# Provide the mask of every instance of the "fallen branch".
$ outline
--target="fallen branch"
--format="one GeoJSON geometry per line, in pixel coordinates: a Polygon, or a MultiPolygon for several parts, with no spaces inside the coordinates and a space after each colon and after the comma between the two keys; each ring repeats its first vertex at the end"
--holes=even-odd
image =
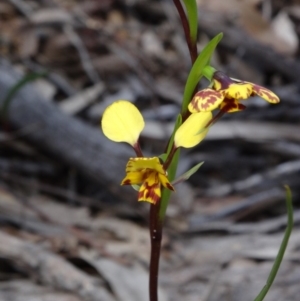
{"type": "Polygon", "coordinates": [[[0,231],[0,256],[11,260],[21,268],[27,271],[33,270],[37,275],[40,282],[61,290],[70,291],[76,293],[84,298],[84,300],[95,301],[110,301],[114,300],[108,292],[96,280],[73,266],[62,258],[57,255],[45,250],[37,245],[15,238],[5,233],[0,231]]]}
{"type": "MultiPolygon", "coordinates": [[[[32,143],[38,148],[55,157],[65,164],[73,167],[84,174],[89,176],[99,183],[103,184],[107,187],[112,184],[117,184],[114,188],[118,186],[125,169],[126,159],[134,154],[124,145],[116,145],[108,141],[102,134],[100,129],[94,128],[71,116],[68,116],[62,112],[52,103],[48,101],[36,91],[34,85],[28,84],[19,90],[11,102],[8,113],[7,119],[12,126],[16,129],[21,129],[30,125],[36,125],[37,129],[31,131],[21,138],[32,143]]],[[[4,62],[0,62],[0,88],[1,92],[0,107],[3,103],[4,97],[12,87],[22,77],[11,66],[4,62]]]]}

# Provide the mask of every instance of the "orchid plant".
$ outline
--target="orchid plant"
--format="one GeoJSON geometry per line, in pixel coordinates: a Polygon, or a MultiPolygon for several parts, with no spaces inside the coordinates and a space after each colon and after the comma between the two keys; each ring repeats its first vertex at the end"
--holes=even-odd
{"type": "MultiPolygon", "coordinates": [[[[149,158],[144,156],[139,143],[139,137],[145,125],[143,117],[137,107],[128,100],[118,100],[106,108],[103,114],[101,126],[104,134],[111,141],[128,143],[133,149],[136,156],[129,159],[125,169],[126,174],[120,185],[131,185],[137,192],[137,200],[150,203],[150,226],[151,252],[149,278],[149,293],[150,301],[158,301],[158,273],[163,223],[171,192],[175,192],[175,185],[187,179],[200,168],[202,162],[198,164],[181,176],[175,179],[176,171],[180,154],[180,148],[191,148],[197,146],[206,136],[211,126],[227,113],[239,112],[247,107],[239,101],[249,99],[256,95],[273,104],[279,103],[279,97],[271,91],[261,86],[248,82],[231,78],[224,73],[216,70],[210,64],[210,59],[222,37],[221,33],[214,37],[198,55],[197,48],[197,8],[195,0],[173,0],[179,14],[183,27],[192,62],[192,67],[185,86],[181,111],[178,115],[175,123],[173,132],[167,143],[165,153],[149,158]],[[197,87],[200,80],[204,75],[210,82],[208,87],[199,91],[197,87]]],[[[291,195],[287,187],[287,200],[289,216],[288,225],[284,239],[267,283],[255,301],[263,300],[275,277],[282,259],[292,227],[292,218],[291,195]]]]}

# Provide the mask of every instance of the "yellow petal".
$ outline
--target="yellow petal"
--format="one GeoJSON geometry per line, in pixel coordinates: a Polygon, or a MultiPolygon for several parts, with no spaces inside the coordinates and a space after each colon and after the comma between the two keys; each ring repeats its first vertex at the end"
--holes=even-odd
{"type": "Polygon", "coordinates": [[[142,130],[143,130],[145,124],[142,116],[138,109],[134,105],[128,101],[124,100],[120,100],[115,102],[111,105],[107,107],[103,114],[102,121],[102,129],[105,136],[111,140],[117,142],[126,142],[134,146],[136,143],[142,130]]]}
{"type": "Polygon", "coordinates": [[[172,185],[169,181],[166,175],[160,174],[158,174],[159,180],[162,185],[166,188],[170,190],[175,191],[174,187],[172,185]]]}
{"type": "Polygon", "coordinates": [[[253,88],[253,94],[255,94],[259,96],[270,103],[276,104],[280,101],[278,96],[276,94],[269,90],[261,86],[254,84],[252,84],[253,88]]]}
{"type": "Polygon", "coordinates": [[[196,93],[189,105],[188,108],[191,113],[211,111],[217,108],[221,103],[224,99],[224,97],[223,93],[209,88],[200,91],[196,93]]]}
{"type": "Polygon", "coordinates": [[[161,194],[160,181],[159,183],[158,175],[156,172],[152,172],[140,188],[138,195],[138,201],[145,201],[150,203],[155,204],[160,200],[161,194]]]}
{"type": "Polygon", "coordinates": [[[122,180],[121,185],[128,185],[139,184],[143,182],[145,178],[145,172],[137,171],[133,172],[129,172],[125,175],[127,176],[122,180]]]}
{"type": "Polygon", "coordinates": [[[226,86],[224,85],[222,86],[222,82],[220,82],[220,81],[213,78],[212,83],[213,81],[213,86],[214,90],[219,91],[219,90],[223,90],[223,89],[228,87],[228,83],[226,81],[225,85],[226,84],[226,86]],[[224,86],[226,87],[222,87],[224,86]]]}
{"type": "Polygon", "coordinates": [[[198,112],[200,113],[191,114],[188,118],[178,129],[175,134],[174,141],[176,147],[181,147],[188,148],[193,147],[202,141],[205,137],[208,131],[208,128],[205,128],[209,122],[212,118],[212,112],[198,112]]]}
{"type": "Polygon", "coordinates": [[[249,83],[239,82],[241,83],[234,83],[230,84],[228,88],[225,90],[224,90],[226,94],[226,97],[231,98],[238,100],[242,100],[246,99],[250,97],[253,91],[252,89],[252,85],[249,83]]]}
{"type": "Polygon", "coordinates": [[[150,169],[162,174],[165,174],[165,172],[160,162],[158,157],[149,158],[145,158],[143,157],[141,158],[130,158],[128,162],[126,167],[126,171],[127,173],[129,172],[140,171],[146,169],[150,169]]]}

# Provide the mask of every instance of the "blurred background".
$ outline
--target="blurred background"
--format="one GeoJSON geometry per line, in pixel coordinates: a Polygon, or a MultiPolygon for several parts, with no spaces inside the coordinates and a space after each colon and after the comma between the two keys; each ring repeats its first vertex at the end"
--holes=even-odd
{"type": "MultiPolygon", "coordinates": [[[[0,300],[7,301],[141,301],[148,300],[148,265],[150,249],[148,233],[148,204],[136,202],[136,191],[128,187],[120,187],[128,158],[135,154],[127,145],[112,143],[101,133],[100,122],[104,109],[116,99],[126,99],[133,102],[141,111],[146,121],[146,127],[141,136],[142,149],[148,157],[163,153],[181,104],[184,86],[191,64],[178,14],[172,0],[39,0],[0,0],[0,103],[1,107],[0,150],[0,300]]],[[[284,184],[289,184],[293,192],[295,226],[285,258],[274,285],[265,300],[299,301],[300,259],[300,240],[299,222],[300,138],[299,124],[300,110],[300,62],[299,57],[300,1],[260,0],[198,0],[199,18],[198,47],[200,51],[214,35],[223,32],[224,37],[212,59],[212,65],[232,77],[260,84],[277,93],[281,100],[279,105],[271,105],[256,96],[246,101],[246,111],[226,115],[212,127],[206,139],[194,149],[182,151],[178,176],[201,161],[205,162],[198,172],[188,181],[177,186],[171,200],[165,225],[159,280],[161,301],[223,301],[253,300],[265,283],[281,242],[286,224],[286,216],[284,184]]],[[[206,87],[205,79],[199,86],[206,87]]]]}

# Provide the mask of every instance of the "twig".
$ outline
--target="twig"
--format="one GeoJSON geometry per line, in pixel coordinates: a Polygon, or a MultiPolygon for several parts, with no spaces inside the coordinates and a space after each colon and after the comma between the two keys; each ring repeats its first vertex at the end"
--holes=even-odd
{"type": "Polygon", "coordinates": [[[278,154],[284,157],[295,158],[299,158],[300,156],[300,145],[297,143],[289,141],[281,141],[281,140],[273,143],[269,143],[265,144],[262,145],[262,149],[268,152],[268,153],[272,152],[273,153],[278,154]]]}
{"type": "Polygon", "coordinates": [[[68,98],[61,101],[58,105],[62,110],[64,112],[67,114],[74,115],[78,113],[86,108],[96,101],[96,100],[102,92],[103,94],[104,88],[105,90],[103,83],[99,83],[83,90],[68,98]]]}
{"type": "Polygon", "coordinates": [[[82,64],[83,68],[92,82],[95,84],[99,82],[100,78],[98,73],[94,67],[91,60],[90,56],[87,50],[80,37],[74,30],[72,26],[68,24],[69,25],[65,25],[63,29],[66,34],[73,45],[77,50],[82,64]]]}
{"type": "Polygon", "coordinates": [[[49,163],[43,162],[38,162],[21,159],[1,158],[0,156],[0,168],[1,172],[7,172],[19,174],[20,173],[25,174],[31,176],[38,175],[38,176],[42,175],[53,176],[57,174],[58,168],[53,165],[49,163]]]}
{"type": "Polygon", "coordinates": [[[147,70],[141,68],[140,61],[148,62],[145,58],[140,55],[139,52],[134,49],[126,49],[126,45],[120,43],[113,37],[111,32],[103,27],[97,20],[92,18],[86,14],[82,11],[77,11],[77,16],[84,25],[88,28],[92,30],[96,30],[97,32],[102,33],[100,37],[112,53],[116,55],[125,65],[130,67],[138,76],[138,77],[144,86],[151,94],[152,99],[157,99],[157,92],[156,83],[153,77],[147,70]],[[135,58],[137,56],[138,60],[135,58]],[[132,52],[134,55],[133,57],[132,52]]]}
{"type": "Polygon", "coordinates": [[[48,80],[56,86],[63,92],[68,96],[74,95],[77,92],[75,88],[69,83],[67,79],[59,74],[52,71],[48,70],[42,66],[41,66],[37,63],[29,59],[24,59],[26,60],[23,60],[24,65],[31,71],[38,73],[43,73],[47,72],[47,80],[48,80]]]}
{"type": "Polygon", "coordinates": [[[221,275],[221,269],[218,269],[213,276],[206,289],[206,291],[203,298],[202,297],[202,301],[209,301],[212,294],[214,290],[221,275]]]}
{"type": "Polygon", "coordinates": [[[219,189],[213,188],[207,191],[207,194],[211,196],[223,196],[228,194],[234,191],[241,191],[252,188],[259,185],[268,179],[274,179],[291,174],[298,172],[300,169],[300,160],[295,160],[280,164],[274,167],[263,173],[258,173],[251,176],[245,179],[228,184],[221,185],[217,188],[219,189]]]}
{"type": "Polygon", "coordinates": [[[32,134],[32,132],[40,130],[41,124],[37,123],[33,124],[30,124],[13,132],[6,133],[4,132],[0,132],[0,143],[5,143],[17,140],[18,139],[23,138],[24,136],[32,134]]]}
{"type": "MultiPolygon", "coordinates": [[[[56,186],[40,183],[37,184],[35,188],[42,192],[50,193],[51,195],[64,198],[67,199],[69,198],[69,191],[66,189],[55,187],[56,186]]],[[[30,187],[32,186],[32,181],[20,176],[11,173],[1,172],[0,174],[0,178],[1,178],[14,183],[18,183],[25,186],[30,187]]],[[[87,197],[75,194],[72,195],[72,200],[86,206],[91,206],[95,208],[102,209],[104,208],[104,205],[103,205],[98,201],[94,199],[87,197]]]]}
{"type": "MultiPolygon", "coordinates": [[[[137,74],[140,80],[147,90],[151,93],[151,97],[153,98],[157,98],[156,86],[155,81],[153,77],[150,73],[143,69],[141,67],[140,61],[135,58],[130,52],[132,52],[135,50],[130,50],[126,49],[125,45],[120,45],[114,42],[110,39],[107,39],[106,45],[108,46],[111,52],[115,54],[127,65],[137,74]]],[[[133,53],[140,59],[137,52],[133,53]]]]}
{"type": "Polygon", "coordinates": [[[259,69],[265,71],[275,71],[281,74],[287,78],[294,81],[299,82],[300,74],[300,65],[299,61],[286,58],[275,51],[270,47],[263,45],[252,38],[238,27],[232,27],[228,26],[226,18],[219,14],[209,12],[202,9],[202,12],[199,16],[199,22],[200,28],[210,36],[215,36],[218,32],[223,32],[225,37],[220,43],[221,46],[243,59],[250,61],[252,66],[255,65],[259,69]],[[236,51],[241,48],[244,51],[236,51]]]}
{"type": "Polygon", "coordinates": [[[193,216],[190,220],[190,228],[195,230],[199,227],[201,227],[204,223],[213,221],[225,218],[230,216],[234,214],[239,214],[239,217],[241,217],[241,212],[245,210],[250,210],[251,207],[256,206],[260,206],[258,207],[264,206],[268,204],[280,201],[284,195],[281,189],[276,187],[253,195],[243,200],[236,204],[227,206],[219,212],[210,216],[203,217],[203,215],[199,216],[193,216]]]}
{"type": "MultiPolygon", "coordinates": [[[[123,145],[118,145],[118,147],[113,147],[99,130],[75,118],[68,116],[62,112],[52,103],[35,90],[33,85],[29,83],[20,90],[15,96],[12,102],[8,118],[10,125],[17,129],[32,124],[41,124],[39,130],[25,136],[27,141],[39,146],[39,150],[44,150],[53,155],[67,165],[75,167],[80,172],[92,178],[99,183],[105,184],[108,189],[114,194],[121,190],[119,183],[128,157],[132,156],[132,151],[127,147],[123,145]],[[118,183],[115,187],[112,183],[118,183]]],[[[4,64],[0,60],[0,89],[2,94],[5,95],[20,76],[11,66],[4,64]]],[[[127,198],[132,200],[133,192],[128,189],[128,193],[122,193],[122,199],[127,198]]]]}
{"type": "Polygon", "coordinates": [[[9,0],[9,2],[15,6],[26,18],[30,20],[31,18],[32,10],[30,6],[24,1],[20,0],[9,0]]]}
{"type": "Polygon", "coordinates": [[[83,230],[73,226],[65,225],[61,222],[55,220],[42,210],[34,205],[30,200],[19,193],[15,190],[10,189],[8,186],[2,183],[0,188],[4,189],[12,195],[14,196],[17,201],[21,202],[23,206],[29,209],[37,215],[42,221],[52,225],[61,227],[63,229],[68,233],[76,237],[76,239],[83,243],[96,249],[101,255],[112,259],[117,262],[121,263],[125,263],[127,261],[111,254],[106,251],[104,245],[98,241],[93,239],[93,237],[83,230]]]}
{"type": "Polygon", "coordinates": [[[38,275],[39,282],[44,283],[58,289],[76,292],[78,294],[88,301],[97,301],[101,300],[106,301],[114,301],[113,297],[91,277],[74,266],[59,256],[46,250],[41,247],[29,242],[26,242],[0,231],[0,253],[1,257],[8,258],[12,260],[23,269],[27,269],[27,271],[34,270],[38,275]]]}

